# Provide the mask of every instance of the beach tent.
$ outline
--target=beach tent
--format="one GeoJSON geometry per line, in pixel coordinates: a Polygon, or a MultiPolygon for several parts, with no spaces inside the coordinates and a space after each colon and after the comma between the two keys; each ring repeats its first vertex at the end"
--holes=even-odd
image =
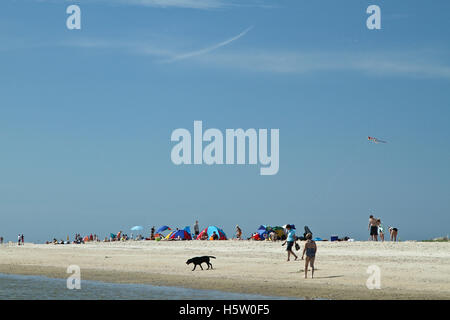
{"type": "Polygon", "coordinates": [[[206,232],[207,235],[208,241],[215,231],[219,238],[219,240],[227,240],[227,238],[223,230],[215,226],[210,226],[206,228],[201,232],[200,233],[196,239],[199,241],[206,232]]]}
{"type": "Polygon", "coordinates": [[[192,240],[192,238],[190,234],[185,230],[178,230],[170,233],[166,238],[167,239],[176,239],[179,237],[183,240],[192,240]]]}
{"type": "Polygon", "coordinates": [[[271,231],[272,230],[270,226],[260,225],[260,226],[257,230],[256,235],[257,233],[258,237],[252,237],[256,240],[264,240],[264,239],[269,237],[269,234],[271,231]]]}

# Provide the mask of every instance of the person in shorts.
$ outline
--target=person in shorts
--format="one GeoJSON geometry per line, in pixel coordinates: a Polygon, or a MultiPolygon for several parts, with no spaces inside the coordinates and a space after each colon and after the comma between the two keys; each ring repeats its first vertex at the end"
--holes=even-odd
{"type": "Polygon", "coordinates": [[[378,241],[378,224],[377,219],[372,216],[374,215],[370,215],[369,220],[369,224],[368,228],[370,232],[370,239],[373,241],[378,241]]]}
{"type": "Polygon", "coordinates": [[[282,245],[288,244],[286,250],[288,254],[287,261],[290,261],[290,255],[292,254],[295,258],[296,261],[298,258],[298,256],[293,252],[292,248],[294,245],[296,241],[296,238],[294,229],[289,225],[286,226],[287,236],[286,240],[282,245]]]}

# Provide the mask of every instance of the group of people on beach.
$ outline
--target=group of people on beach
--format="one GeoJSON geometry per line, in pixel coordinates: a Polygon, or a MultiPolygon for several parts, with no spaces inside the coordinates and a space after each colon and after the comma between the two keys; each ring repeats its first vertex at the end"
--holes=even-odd
{"type": "MultiPolygon", "coordinates": [[[[372,215],[370,215],[368,229],[370,233],[370,240],[374,241],[378,241],[378,234],[380,237],[381,241],[384,241],[384,228],[381,222],[381,219],[377,218],[376,218],[372,215]]],[[[398,232],[398,228],[394,227],[388,227],[388,230],[390,234],[390,241],[397,241],[398,232]]]]}
{"type": "MultiPolygon", "coordinates": [[[[317,246],[314,240],[312,240],[312,233],[308,233],[304,235],[306,240],[303,251],[302,255],[301,260],[304,260],[306,253],[305,265],[304,269],[305,275],[305,279],[307,278],[308,266],[312,267],[311,268],[311,273],[312,279],[314,276],[314,263],[317,250],[317,246]]],[[[289,261],[292,254],[295,258],[296,261],[298,257],[292,249],[295,245],[295,250],[300,250],[300,247],[297,242],[298,238],[295,233],[295,230],[289,223],[286,227],[286,239],[281,246],[287,245],[286,250],[288,255],[286,260],[289,261]]]]}
{"type": "Polygon", "coordinates": [[[23,234],[19,234],[18,237],[18,243],[19,247],[20,245],[24,245],[24,236],[23,234]]]}
{"type": "MultiPolygon", "coordinates": [[[[208,238],[208,234],[207,233],[203,233],[201,237],[200,236],[200,240],[219,240],[219,235],[214,231],[212,235],[208,238]]],[[[198,220],[196,220],[194,226],[194,233],[195,237],[193,238],[197,239],[200,234],[200,230],[198,222],[198,220]]]]}

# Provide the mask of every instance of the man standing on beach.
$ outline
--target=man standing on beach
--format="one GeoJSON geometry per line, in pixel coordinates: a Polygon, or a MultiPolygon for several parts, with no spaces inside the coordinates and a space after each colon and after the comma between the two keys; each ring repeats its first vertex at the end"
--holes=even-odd
{"type": "Polygon", "coordinates": [[[194,228],[195,238],[197,238],[199,234],[199,227],[197,219],[194,225],[194,228]]]}
{"type": "Polygon", "coordinates": [[[374,215],[370,215],[369,220],[368,230],[370,231],[370,236],[372,241],[378,241],[378,224],[377,219],[372,216],[374,215]]]}
{"type": "Polygon", "coordinates": [[[154,225],[151,229],[150,240],[154,240],[155,236],[155,227],[154,225]]]}
{"type": "Polygon", "coordinates": [[[20,247],[21,241],[21,236],[19,233],[18,238],[18,244],[20,247]]]}

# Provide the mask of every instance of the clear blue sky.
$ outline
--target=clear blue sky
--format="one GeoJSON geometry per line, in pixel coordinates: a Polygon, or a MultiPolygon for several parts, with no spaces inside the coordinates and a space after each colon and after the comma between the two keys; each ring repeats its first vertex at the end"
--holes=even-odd
{"type": "Polygon", "coordinates": [[[96,233],[103,237],[111,232],[124,231],[135,225],[184,227],[199,219],[201,227],[218,224],[231,236],[237,223],[241,225],[246,236],[261,224],[278,225],[293,223],[298,227],[309,226],[316,236],[327,238],[333,234],[366,240],[369,211],[381,218],[384,224],[398,227],[400,239],[424,239],[446,235],[450,224],[450,28],[449,1],[358,1],[180,0],[156,1],[86,0],[75,1],[1,0],[0,10],[0,235],[14,241],[18,233],[24,233],[27,241],[43,241],[77,233],[96,233]],[[280,170],[276,176],[259,176],[259,166],[174,166],[170,159],[170,133],[178,127],[192,130],[193,120],[202,120],[206,128],[280,128],[280,170]],[[371,4],[380,5],[382,12],[382,30],[371,31],[366,28],[366,8],[371,4]],[[66,7],[74,2],[82,9],[82,30],[66,29],[66,7]],[[387,140],[388,144],[369,144],[367,135],[387,140]]]}

